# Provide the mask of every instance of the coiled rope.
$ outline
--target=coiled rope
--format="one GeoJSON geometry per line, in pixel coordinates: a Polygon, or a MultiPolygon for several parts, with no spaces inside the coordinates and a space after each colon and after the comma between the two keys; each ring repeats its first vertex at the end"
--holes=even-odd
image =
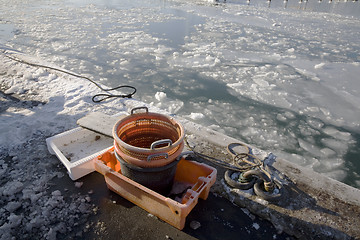
{"type": "MultiPolygon", "coordinates": [[[[250,183],[253,177],[257,177],[263,181],[264,187],[265,192],[271,192],[274,190],[275,186],[272,176],[265,168],[265,162],[266,158],[262,160],[253,154],[251,154],[251,148],[243,143],[236,143],[238,145],[247,148],[247,152],[236,154],[232,153],[230,149],[230,145],[235,143],[230,143],[227,147],[228,152],[232,155],[234,155],[233,159],[233,164],[231,164],[195,151],[193,147],[189,144],[185,136],[185,142],[188,147],[193,153],[196,156],[209,161],[216,165],[224,168],[228,171],[240,172],[241,179],[239,179],[240,183],[242,180],[248,188],[250,183]]],[[[266,196],[268,200],[275,199],[275,197],[271,196],[266,196]]],[[[276,195],[276,198],[279,198],[279,195],[276,195]]],[[[226,176],[224,180],[227,180],[226,176]]]]}

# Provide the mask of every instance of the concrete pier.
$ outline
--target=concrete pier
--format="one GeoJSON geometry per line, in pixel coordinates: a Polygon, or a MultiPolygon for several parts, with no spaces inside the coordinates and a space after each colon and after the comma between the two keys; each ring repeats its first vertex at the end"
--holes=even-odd
{"type": "MultiPolygon", "coordinates": [[[[224,179],[225,168],[218,165],[234,165],[233,157],[227,150],[227,146],[234,143],[247,144],[187,120],[180,119],[186,130],[186,139],[189,145],[185,151],[192,150],[197,154],[189,154],[193,160],[204,162],[218,169],[217,181],[211,189],[213,193],[226,199],[231,203],[246,209],[252,214],[272,223],[278,233],[284,232],[289,235],[301,239],[355,239],[360,237],[360,231],[358,227],[360,223],[360,190],[324,176],[306,168],[301,167],[286,160],[277,158],[270,159],[265,162],[266,171],[271,174],[272,178],[281,184],[283,197],[276,201],[267,201],[254,193],[254,188],[246,190],[230,187],[224,179]]],[[[102,132],[106,135],[111,136],[111,122],[117,119],[107,115],[104,120],[96,120],[97,114],[92,114],[77,121],[80,125],[94,129],[98,132],[102,132]]],[[[253,146],[248,146],[254,155],[260,159],[264,158],[269,154],[253,146]]],[[[243,148],[234,148],[240,154],[243,148]]]]}
{"type": "MultiPolygon", "coordinates": [[[[357,227],[360,223],[360,190],[324,176],[306,168],[301,167],[286,160],[277,158],[272,162],[268,164],[269,169],[279,181],[281,181],[285,190],[285,197],[275,204],[264,200],[254,194],[253,191],[236,189],[229,186],[224,181],[223,177],[224,170],[218,167],[218,181],[213,191],[241,207],[245,207],[254,214],[273,223],[276,228],[300,239],[356,239],[360,237],[360,229],[357,227]]],[[[232,163],[232,158],[225,150],[227,145],[239,141],[214,131],[201,127],[190,122],[186,122],[185,127],[193,138],[190,138],[195,150],[211,157],[232,163]]]]}

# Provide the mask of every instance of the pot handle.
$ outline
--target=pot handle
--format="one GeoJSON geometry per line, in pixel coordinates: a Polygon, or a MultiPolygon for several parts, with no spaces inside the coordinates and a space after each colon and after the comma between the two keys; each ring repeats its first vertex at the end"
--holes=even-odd
{"type": "Polygon", "coordinates": [[[171,146],[172,144],[172,140],[170,139],[160,139],[162,140],[158,140],[154,142],[151,144],[150,149],[154,150],[158,145],[167,144],[169,145],[167,146],[171,146]]]}
{"type": "Polygon", "coordinates": [[[141,109],[145,109],[147,114],[149,112],[147,107],[145,106],[141,106],[143,107],[136,107],[132,109],[131,110],[131,115],[135,114],[134,113],[134,111],[141,109]]]}
{"type": "Polygon", "coordinates": [[[168,153],[156,153],[158,154],[153,154],[148,156],[147,159],[148,162],[150,162],[153,157],[164,156],[165,159],[169,158],[168,157],[168,153]]]}

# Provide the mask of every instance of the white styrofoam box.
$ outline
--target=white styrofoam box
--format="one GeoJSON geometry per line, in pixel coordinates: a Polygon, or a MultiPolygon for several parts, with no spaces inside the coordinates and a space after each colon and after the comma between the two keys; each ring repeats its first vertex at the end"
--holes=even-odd
{"type": "Polygon", "coordinates": [[[108,137],[98,133],[79,127],[46,139],[48,149],[50,153],[56,155],[60,161],[61,161],[68,171],[69,175],[72,180],[76,180],[94,171],[95,171],[93,162],[92,160],[96,157],[105,152],[113,146],[113,138],[108,137]]]}

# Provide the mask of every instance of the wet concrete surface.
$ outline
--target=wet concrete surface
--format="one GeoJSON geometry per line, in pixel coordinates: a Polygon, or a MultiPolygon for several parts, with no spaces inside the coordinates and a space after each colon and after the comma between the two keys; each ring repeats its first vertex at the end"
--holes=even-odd
{"type": "MultiPolygon", "coordinates": [[[[101,174],[94,172],[74,182],[67,175],[66,170],[55,156],[49,154],[45,146],[45,136],[40,135],[28,141],[17,160],[34,152],[43,159],[47,159],[43,167],[51,167],[51,171],[58,171],[64,175],[50,180],[48,192],[52,195],[55,191],[59,190],[66,201],[71,203],[77,195],[93,208],[89,211],[81,211],[81,203],[78,208],[82,214],[78,214],[78,221],[71,227],[72,231],[57,235],[57,239],[235,239],[239,238],[250,239],[291,239],[295,236],[301,239],[355,239],[360,238],[358,226],[360,223],[359,190],[350,187],[280,159],[273,165],[286,174],[283,178],[288,195],[282,202],[274,204],[261,200],[248,192],[230,188],[223,181],[224,169],[218,167],[217,182],[213,187],[207,200],[200,200],[196,206],[187,217],[185,228],[181,231],[173,227],[109,190],[106,186],[104,178],[101,174]],[[198,225],[197,229],[191,226],[194,222],[198,225]],[[52,166],[57,162],[56,170],[52,166]]],[[[209,131],[208,136],[196,137],[192,139],[196,150],[214,158],[226,161],[230,159],[224,147],[228,142],[233,140],[209,131]],[[211,144],[211,139],[221,144],[211,144]]],[[[14,106],[18,108],[32,107],[35,103],[14,96],[10,97],[2,93],[1,98],[3,111],[10,106],[14,106]]],[[[13,162],[14,156],[5,156],[3,161],[11,167],[20,167],[24,164],[13,162]]],[[[204,134],[208,130],[199,128],[196,132],[204,134]]],[[[41,168],[35,164],[37,170],[40,174],[41,168]]],[[[9,179],[5,176],[4,183],[9,179]]],[[[209,161],[209,165],[216,167],[209,161]]]]}
{"type": "MultiPolygon", "coordinates": [[[[266,201],[254,193],[254,189],[242,190],[228,186],[223,179],[219,179],[213,186],[212,191],[228,199],[238,206],[247,208],[252,213],[262,218],[271,221],[278,231],[283,231],[299,239],[360,239],[360,229],[357,227],[360,223],[360,191],[342,183],[282,159],[277,158],[271,162],[267,162],[266,167],[267,171],[278,181],[282,184],[283,192],[282,196],[277,202],[266,201]]],[[[199,128],[190,135],[194,138],[189,143],[195,147],[193,149],[205,155],[221,161],[231,163],[233,158],[225,151],[227,145],[232,141],[237,141],[218,133],[208,130],[199,128]]],[[[224,170],[218,167],[218,175],[223,176],[224,170]]],[[[192,129],[188,125],[188,129],[192,129]]],[[[217,166],[210,163],[210,165],[217,166]]]]}
{"type": "MultiPolygon", "coordinates": [[[[187,217],[185,227],[182,231],[166,223],[108,189],[103,176],[99,173],[94,172],[75,181],[70,180],[66,169],[60,162],[56,156],[49,153],[45,141],[46,136],[33,136],[32,140],[25,144],[19,153],[17,159],[23,159],[27,156],[31,159],[38,159],[31,161],[31,165],[27,165],[29,174],[33,177],[24,178],[24,181],[38,180],[42,175],[43,171],[53,172],[56,174],[43,185],[47,188],[43,193],[46,197],[44,201],[51,198],[52,193],[59,191],[64,200],[58,208],[68,205],[69,209],[73,207],[74,199],[78,198],[75,212],[58,210],[55,205],[52,212],[69,213],[75,215],[69,218],[65,216],[54,216],[54,222],[48,224],[51,227],[68,219],[77,219],[75,224],[66,223],[72,230],[56,234],[55,239],[192,239],[287,239],[292,237],[284,233],[279,234],[269,221],[260,219],[244,208],[240,208],[229,201],[225,198],[211,192],[207,200],[200,200],[187,217]],[[87,207],[80,211],[83,200],[87,207]]],[[[9,95],[0,90],[1,103],[0,113],[5,112],[7,108],[12,107],[19,109],[24,108],[30,108],[44,102],[28,99],[23,96],[9,95]]],[[[9,154],[6,149],[2,149],[2,158],[9,167],[9,172],[21,167],[29,162],[22,163],[14,161],[14,156],[9,154]]],[[[30,208],[23,206],[15,214],[26,214],[29,209],[37,209],[36,205],[30,208]]],[[[18,229],[18,235],[14,231],[13,236],[23,236],[24,229],[18,229]]],[[[3,177],[1,185],[11,180],[8,175],[3,177]]],[[[39,209],[45,209],[50,208],[45,204],[42,208],[39,204],[39,209]]],[[[34,233],[27,236],[39,236],[34,233]]],[[[222,179],[222,172],[217,177],[222,179]]],[[[43,235],[44,239],[49,237],[43,235]]]]}
{"type": "MultiPolygon", "coordinates": [[[[188,150],[193,150],[199,154],[192,155],[192,160],[203,161],[218,169],[217,180],[212,188],[213,196],[217,196],[215,201],[220,199],[219,196],[225,197],[221,207],[201,212],[198,216],[204,217],[209,229],[202,232],[199,227],[195,232],[187,230],[189,225],[183,232],[194,234],[199,234],[200,238],[210,239],[214,236],[217,240],[217,231],[221,232],[222,237],[226,236],[232,239],[241,232],[246,239],[256,235],[255,239],[270,237],[268,229],[264,235],[261,231],[262,227],[250,217],[251,221],[247,221],[251,215],[247,214],[244,218],[243,213],[250,212],[271,222],[278,233],[285,232],[300,239],[354,239],[360,235],[359,230],[355,227],[360,219],[359,190],[353,188],[334,180],[327,178],[308,169],[302,168],[285,160],[275,158],[265,163],[264,168],[279,184],[281,192],[281,196],[277,201],[267,200],[255,193],[256,184],[250,190],[241,190],[237,188],[230,187],[223,178],[225,171],[224,164],[234,164],[233,155],[226,151],[227,146],[232,142],[239,143],[236,139],[232,139],[221,134],[191,123],[187,122],[185,128],[190,130],[187,133],[188,150]],[[220,219],[224,226],[215,225],[212,228],[212,223],[220,219]],[[238,231],[230,231],[235,226],[238,231]],[[232,206],[228,211],[225,206],[232,206]],[[235,219],[236,225],[230,222],[235,219]],[[247,211],[235,206],[235,204],[243,208],[247,211]],[[257,230],[253,232],[249,228],[257,230]],[[236,233],[232,237],[232,232],[236,233]],[[212,229],[215,233],[211,234],[212,229]]],[[[248,152],[255,151],[258,156],[262,158],[268,154],[249,146],[248,152]]],[[[201,221],[189,219],[190,223],[194,221],[201,223],[201,221]]],[[[272,234],[273,239],[279,236],[272,234]]],[[[242,149],[245,143],[240,143],[242,149]]],[[[215,206],[214,202],[210,203],[215,206]]]]}
{"type": "MultiPolygon", "coordinates": [[[[235,205],[226,199],[214,193],[210,193],[207,200],[199,199],[198,203],[190,213],[186,219],[185,228],[181,231],[166,223],[108,189],[102,175],[96,172],[94,172],[74,182],[66,176],[55,180],[56,189],[64,192],[64,196],[79,193],[83,195],[89,195],[92,204],[96,214],[90,215],[84,225],[86,229],[78,229],[79,234],[75,234],[72,238],[81,239],[236,239],[240,238],[245,239],[291,239],[288,234],[283,233],[279,234],[269,221],[263,220],[248,212],[245,208],[241,208],[235,205]],[[76,185],[81,185],[81,187],[73,187],[76,185]],[[198,226],[197,230],[193,225],[198,226]]],[[[63,235],[64,239],[69,238],[63,235]]]]}

